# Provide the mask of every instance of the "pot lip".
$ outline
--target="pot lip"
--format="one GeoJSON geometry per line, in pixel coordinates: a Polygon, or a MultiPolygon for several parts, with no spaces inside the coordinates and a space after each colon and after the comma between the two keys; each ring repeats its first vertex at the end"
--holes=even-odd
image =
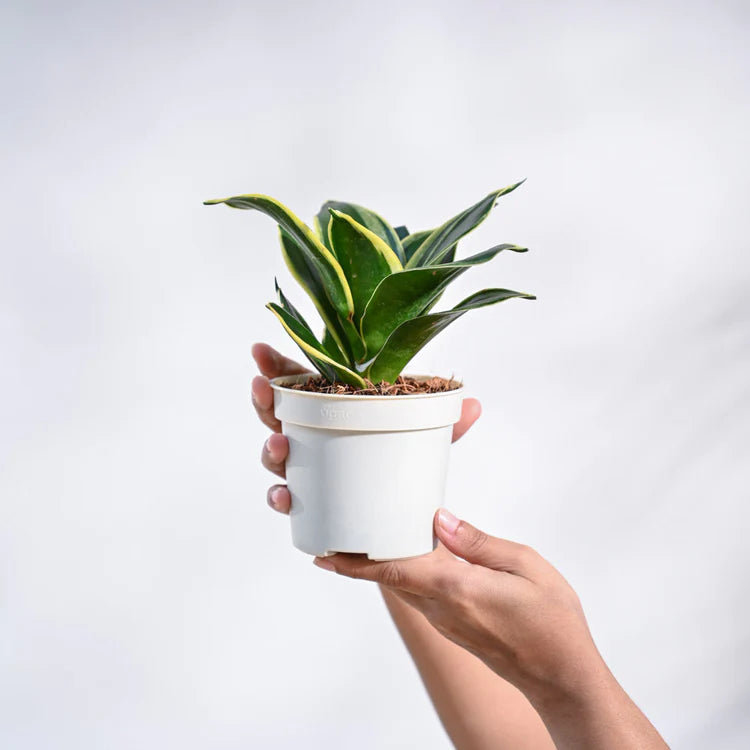
{"type": "MultiPolygon", "coordinates": [[[[441,398],[450,397],[462,394],[466,388],[463,384],[453,377],[450,382],[460,383],[458,387],[451,390],[432,393],[426,393],[391,395],[373,395],[335,394],[321,393],[291,389],[287,385],[312,376],[316,377],[314,373],[307,372],[296,375],[279,376],[270,380],[271,387],[276,391],[286,392],[305,397],[327,400],[368,401],[385,402],[396,401],[400,402],[431,398],[441,398]]],[[[407,374],[404,376],[420,380],[428,380],[435,376],[420,374],[407,374]]]]}

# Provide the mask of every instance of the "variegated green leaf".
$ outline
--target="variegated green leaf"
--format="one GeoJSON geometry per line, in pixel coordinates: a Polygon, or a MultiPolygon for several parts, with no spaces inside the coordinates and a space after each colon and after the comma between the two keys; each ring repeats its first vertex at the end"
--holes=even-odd
{"type": "MultiPolygon", "coordinates": [[[[408,236],[402,241],[407,259],[407,263],[410,258],[418,249],[427,237],[431,234],[433,230],[425,230],[408,236]]],[[[442,258],[440,263],[449,263],[454,261],[458,243],[455,243],[442,258]]]]}
{"type": "MultiPolygon", "coordinates": [[[[456,243],[448,252],[443,258],[440,264],[437,265],[449,264],[454,262],[458,243],[456,243]]],[[[422,312],[423,315],[428,312],[438,304],[443,294],[444,289],[436,295],[429,305],[428,304],[422,312]]]]}
{"type": "Polygon", "coordinates": [[[355,372],[337,362],[324,352],[322,346],[308,328],[301,325],[299,321],[282,307],[275,303],[268,303],[267,307],[274,313],[288,333],[318,370],[332,382],[339,381],[360,388],[366,387],[365,381],[355,372]],[[332,371],[333,377],[327,376],[325,370],[332,371]]]}
{"type": "Polygon", "coordinates": [[[455,257],[457,249],[458,243],[456,243],[449,249],[445,256],[443,257],[438,265],[453,263],[455,261],[455,257]]]}
{"type": "Polygon", "coordinates": [[[407,320],[395,329],[366,371],[365,376],[374,382],[394,382],[403,369],[422,347],[451,323],[469,310],[497,303],[512,298],[536,299],[533,295],[502,289],[485,289],[470,296],[450,310],[421,316],[407,320]]]}
{"type": "Polygon", "coordinates": [[[399,236],[390,224],[378,214],[371,210],[353,203],[338,201],[327,201],[321,208],[316,217],[317,223],[322,241],[328,244],[330,250],[328,230],[331,215],[330,208],[339,211],[351,217],[358,223],[368,229],[387,243],[403,265],[406,260],[399,236]]]}
{"type": "Polygon", "coordinates": [[[474,205],[457,215],[441,226],[432,231],[412,254],[405,266],[409,268],[432,265],[440,262],[449,251],[460,239],[479,225],[487,216],[499,197],[511,192],[523,183],[520,182],[491,193],[474,205]]]}
{"type": "Polygon", "coordinates": [[[505,249],[523,253],[526,248],[508,244],[501,244],[482,252],[453,263],[405,270],[388,276],[378,285],[368,303],[361,324],[362,339],[364,339],[368,358],[374,356],[383,346],[390,335],[401,323],[424,313],[434,304],[448,285],[470,267],[487,262],[505,249]]]}
{"type": "Polygon", "coordinates": [[[348,363],[352,363],[364,356],[364,345],[360,338],[359,331],[350,318],[341,318],[327,296],[324,284],[308,256],[284,229],[280,227],[280,240],[284,259],[293,276],[309,295],[340,351],[345,354],[348,363]]]}
{"type": "Polygon", "coordinates": [[[353,314],[353,304],[351,293],[340,265],[330,251],[318,238],[312,230],[287,208],[277,200],[265,195],[248,194],[228,198],[205,201],[206,205],[224,203],[234,208],[261,211],[276,221],[298,245],[309,262],[309,266],[317,275],[331,303],[341,318],[345,319],[353,314]]]}
{"type": "Polygon", "coordinates": [[[330,244],[334,251],[343,270],[352,293],[354,304],[353,323],[358,325],[366,306],[378,284],[389,275],[402,270],[402,265],[392,249],[379,237],[343,212],[331,208],[331,220],[328,227],[330,244]]]}
{"type": "Polygon", "coordinates": [[[423,230],[408,235],[402,239],[402,244],[407,263],[425,240],[434,230],[423,230]]]}
{"type": "MultiPolygon", "coordinates": [[[[297,321],[298,326],[297,333],[309,346],[318,349],[322,348],[320,344],[304,318],[283,293],[275,279],[275,286],[281,308],[297,321]]],[[[314,367],[319,370],[324,377],[332,383],[336,375],[332,369],[325,361],[312,359],[307,351],[303,348],[303,352],[314,367]]]]}
{"type": "Polygon", "coordinates": [[[399,239],[403,241],[403,239],[409,235],[409,231],[407,227],[402,225],[394,228],[397,235],[399,239]]]}
{"type": "Polygon", "coordinates": [[[324,350],[331,358],[344,365],[348,365],[350,362],[349,358],[340,349],[329,329],[325,326],[321,341],[324,350]]]}

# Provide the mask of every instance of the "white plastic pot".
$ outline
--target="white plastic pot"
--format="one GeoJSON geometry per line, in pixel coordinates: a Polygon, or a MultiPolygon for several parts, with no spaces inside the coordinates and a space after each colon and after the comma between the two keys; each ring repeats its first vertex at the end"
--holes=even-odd
{"type": "Polygon", "coordinates": [[[293,390],[285,386],[305,381],[310,375],[280,377],[271,381],[275,394],[275,413],[290,444],[285,473],[291,497],[291,527],[294,547],[312,555],[325,556],[338,552],[363,553],[375,561],[423,555],[434,549],[433,516],[443,502],[453,424],[460,418],[463,387],[443,393],[390,396],[335,395],[293,390]]]}

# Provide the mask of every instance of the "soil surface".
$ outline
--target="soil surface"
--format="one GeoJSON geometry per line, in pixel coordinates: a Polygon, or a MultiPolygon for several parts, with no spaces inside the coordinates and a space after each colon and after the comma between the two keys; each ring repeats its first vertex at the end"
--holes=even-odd
{"type": "Polygon", "coordinates": [[[381,395],[385,396],[427,394],[451,391],[460,387],[461,383],[451,379],[436,377],[425,380],[419,380],[408,377],[399,376],[392,385],[384,381],[377,384],[367,381],[368,388],[358,388],[341,383],[332,383],[318,377],[311,376],[306,381],[288,386],[291,389],[318,393],[340,395],[381,395]]]}

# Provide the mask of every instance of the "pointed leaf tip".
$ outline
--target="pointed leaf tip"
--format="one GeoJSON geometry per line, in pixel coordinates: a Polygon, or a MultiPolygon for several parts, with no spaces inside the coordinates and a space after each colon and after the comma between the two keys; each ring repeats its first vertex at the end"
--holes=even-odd
{"type": "Polygon", "coordinates": [[[329,200],[324,203],[317,215],[324,241],[328,241],[328,225],[331,220],[331,216],[348,217],[366,229],[374,233],[390,247],[402,265],[405,263],[404,253],[399,236],[390,224],[375,212],[360,205],[343,201],[329,200]],[[331,209],[338,211],[337,215],[331,209]]]}
{"type": "Polygon", "coordinates": [[[432,230],[410,256],[406,264],[407,268],[430,266],[438,264],[451,253],[457,242],[483,222],[493,207],[497,205],[500,197],[509,193],[516,189],[521,183],[519,182],[500,189],[494,190],[472,206],[453,217],[436,229],[432,230]]]}
{"type": "Polygon", "coordinates": [[[446,327],[470,310],[495,304],[513,298],[533,298],[532,295],[505,289],[483,289],[469,296],[449,310],[417,316],[402,323],[393,331],[366,370],[366,377],[376,382],[382,379],[392,383],[398,375],[419,350],[446,327]]]}

